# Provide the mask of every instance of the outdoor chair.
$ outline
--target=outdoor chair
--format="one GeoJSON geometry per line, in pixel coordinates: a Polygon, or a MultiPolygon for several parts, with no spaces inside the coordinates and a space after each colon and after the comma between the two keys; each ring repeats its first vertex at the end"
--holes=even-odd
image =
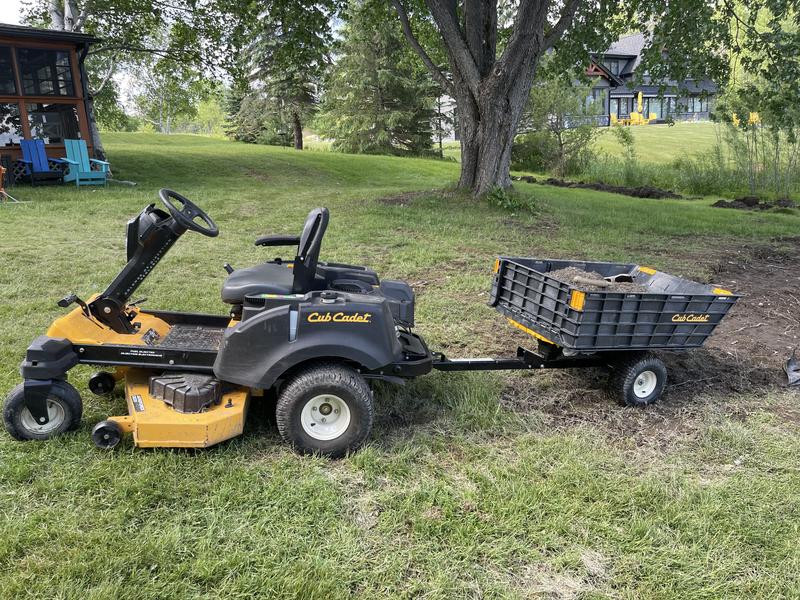
{"type": "Polygon", "coordinates": [[[69,166],[68,170],[64,178],[65,182],[75,182],[76,186],[87,185],[107,185],[107,181],[111,163],[96,159],[90,159],[85,141],[81,140],[65,140],[65,147],[67,156],[64,160],[69,166]],[[98,165],[100,170],[92,170],[92,165],[98,165]]]}
{"type": "Polygon", "coordinates": [[[60,169],[51,169],[50,162],[58,164],[65,164],[64,160],[47,158],[44,141],[40,139],[33,140],[21,140],[20,145],[23,157],[18,161],[25,166],[24,175],[34,187],[38,183],[63,183],[64,179],[64,172],[60,169]]]}

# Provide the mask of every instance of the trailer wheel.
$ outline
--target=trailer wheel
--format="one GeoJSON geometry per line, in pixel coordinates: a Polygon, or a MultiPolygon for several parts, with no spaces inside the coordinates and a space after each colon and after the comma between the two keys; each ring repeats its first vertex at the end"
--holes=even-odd
{"type": "Polygon", "coordinates": [[[612,379],[613,392],[621,404],[629,406],[646,406],[655,402],[662,396],[667,380],[667,370],[662,360],[652,354],[648,353],[636,356],[625,361],[615,367],[616,374],[612,379]]]}
{"type": "Polygon", "coordinates": [[[298,451],[305,454],[315,453],[334,458],[340,457],[359,448],[369,436],[373,421],[372,393],[364,378],[354,369],[340,364],[328,363],[315,365],[301,371],[288,380],[281,389],[276,406],[276,420],[280,435],[298,451]]]}
{"type": "Polygon", "coordinates": [[[24,383],[17,386],[9,393],[3,408],[4,424],[10,435],[17,440],[45,440],[67,431],[77,429],[80,423],[82,412],[82,401],[80,395],[76,389],[66,381],[58,379],[54,381],[48,397],[46,401],[49,421],[43,424],[38,424],[24,403],[24,383]]]}

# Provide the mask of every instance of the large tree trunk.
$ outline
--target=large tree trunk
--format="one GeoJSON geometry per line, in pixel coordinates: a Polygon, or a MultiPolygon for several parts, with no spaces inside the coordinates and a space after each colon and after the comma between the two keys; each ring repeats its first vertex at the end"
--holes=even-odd
{"type": "Polygon", "coordinates": [[[297,150],[303,150],[303,130],[301,120],[299,114],[296,112],[292,112],[293,139],[294,137],[294,148],[297,150]]]}
{"type": "Polygon", "coordinates": [[[520,85],[513,96],[504,95],[498,99],[493,96],[486,98],[478,105],[466,98],[458,104],[462,114],[465,104],[469,107],[468,114],[472,114],[471,118],[461,120],[459,129],[462,161],[459,188],[468,190],[474,195],[483,195],[498,187],[506,188],[511,186],[510,169],[512,145],[530,85],[520,85]]]}
{"type": "Polygon", "coordinates": [[[559,39],[569,25],[581,0],[565,0],[555,23],[548,28],[548,14],[553,3],[549,0],[519,0],[512,30],[499,57],[497,51],[498,10],[496,0],[424,0],[441,36],[449,63],[449,77],[433,61],[414,34],[402,0],[391,0],[397,11],[405,36],[437,82],[456,99],[462,155],[459,187],[468,190],[474,195],[483,195],[497,187],[506,188],[511,186],[510,172],[511,150],[516,130],[530,91],[536,66],[543,53],[559,39]]]}
{"type": "MultiPolygon", "coordinates": [[[[497,188],[507,188],[511,186],[510,169],[512,146],[520,120],[530,92],[535,70],[534,66],[511,81],[504,78],[482,87],[480,96],[476,99],[467,85],[459,85],[461,78],[455,78],[457,94],[456,99],[460,115],[459,128],[461,148],[461,172],[458,187],[469,191],[474,195],[483,195],[497,188]]],[[[531,56],[530,64],[535,65],[538,56],[531,56]]]]}

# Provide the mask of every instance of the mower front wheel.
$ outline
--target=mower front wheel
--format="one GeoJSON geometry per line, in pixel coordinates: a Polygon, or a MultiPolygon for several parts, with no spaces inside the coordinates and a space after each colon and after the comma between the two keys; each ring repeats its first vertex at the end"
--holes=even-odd
{"type": "Polygon", "coordinates": [[[319,364],[307,368],[297,373],[285,383],[279,395],[276,408],[276,421],[281,436],[297,450],[305,454],[318,454],[334,458],[343,456],[358,449],[370,434],[373,422],[372,392],[363,377],[353,368],[339,364],[319,364]]]}
{"type": "Polygon", "coordinates": [[[45,440],[67,431],[77,429],[80,423],[82,412],[82,401],[80,395],[76,389],[66,381],[60,379],[54,380],[46,401],[49,421],[45,423],[37,423],[33,416],[25,404],[24,383],[14,388],[8,396],[3,408],[3,414],[5,426],[10,435],[17,440],[45,440]]]}

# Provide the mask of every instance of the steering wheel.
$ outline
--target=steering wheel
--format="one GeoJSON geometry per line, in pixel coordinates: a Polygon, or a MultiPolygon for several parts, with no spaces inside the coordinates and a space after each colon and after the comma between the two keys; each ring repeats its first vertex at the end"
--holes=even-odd
{"type": "Polygon", "coordinates": [[[161,189],[159,192],[160,199],[167,208],[175,221],[187,229],[195,231],[209,237],[217,237],[220,231],[214,222],[205,212],[192,202],[183,196],[169,189],[161,189]],[[199,218],[205,223],[205,227],[194,220],[199,218]],[[173,202],[173,199],[183,206],[179,209],[173,202]]]}

